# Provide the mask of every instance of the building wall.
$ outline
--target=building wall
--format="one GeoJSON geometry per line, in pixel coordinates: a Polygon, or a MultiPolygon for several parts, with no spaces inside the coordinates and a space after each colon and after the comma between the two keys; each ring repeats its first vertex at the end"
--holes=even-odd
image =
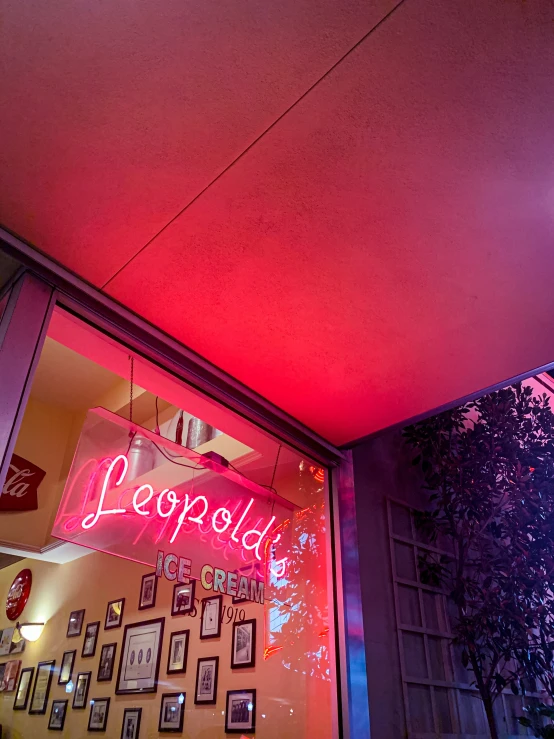
{"type": "Polygon", "coordinates": [[[398,739],[406,735],[399,653],[395,623],[394,599],[387,518],[386,498],[393,498],[413,506],[423,505],[417,474],[409,460],[409,452],[403,444],[400,431],[389,432],[356,447],[353,452],[362,590],[370,712],[371,734],[379,739],[398,739]]]}

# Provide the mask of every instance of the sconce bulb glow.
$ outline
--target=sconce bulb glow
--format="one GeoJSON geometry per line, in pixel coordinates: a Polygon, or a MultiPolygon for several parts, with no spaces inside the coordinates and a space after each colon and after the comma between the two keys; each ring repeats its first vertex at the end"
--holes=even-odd
{"type": "Polygon", "coordinates": [[[66,684],[65,691],[66,689],[66,693],[70,693],[73,691],[73,687],[74,687],[73,683],[71,680],[66,684]]]}
{"type": "Polygon", "coordinates": [[[183,704],[185,699],[184,695],[181,693],[178,698],[178,700],[179,704],[183,704]]]}
{"type": "Polygon", "coordinates": [[[44,622],[34,622],[32,623],[18,623],[17,626],[22,638],[29,642],[33,642],[37,641],[40,637],[43,631],[45,624],[44,622]]]}

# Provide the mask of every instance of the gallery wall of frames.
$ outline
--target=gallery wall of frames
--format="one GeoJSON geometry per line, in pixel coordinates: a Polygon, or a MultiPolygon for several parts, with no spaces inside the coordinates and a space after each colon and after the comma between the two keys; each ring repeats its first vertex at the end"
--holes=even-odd
{"type": "MultiPolygon", "coordinates": [[[[266,737],[303,736],[328,737],[330,724],[330,675],[313,671],[314,648],[323,652],[328,634],[319,634],[310,645],[302,635],[284,649],[266,642],[272,604],[241,601],[203,589],[198,581],[181,585],[168,582],[139,564],[101,553],[92,553],[65,565],[26,560],[0,571],[0,594],[6,592],[22,566],[33,569],[33,587],[24,619],[47,621],[40,640],[11,648],[17,652],[0,659],[0,673],[5,664],[18,663],[17,675],[0,695],[0,723],[16,736],[51,736],[54,731],[75,739],[99,732],[124,739],[138,739],[171,733],[206,739],[236,734],[266,737]]],[[[4,611],[0,626],[9,637],[11,625],[4,611]]],[[[306,623],[316,620],[305,612],[306,623]]]]}

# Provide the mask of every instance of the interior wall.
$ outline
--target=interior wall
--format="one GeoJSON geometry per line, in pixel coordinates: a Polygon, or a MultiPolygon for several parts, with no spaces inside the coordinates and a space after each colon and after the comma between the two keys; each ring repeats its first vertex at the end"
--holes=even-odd
{"type": "Polygon", "coordinates": [[[393,498],[415,507],[422,507],[424,503],[416,470],[410,463],[409,450],[404,446],[400,431],[391,431],[353,448],[356,507],[358,521],[359,551],[370,716],[371,736],[380,739],[398,739],[406,734],[406,723],[403,703],[399,653],[395,623],[394,600],[386,505],[387,498],[393,498]]]}
{"type": "Polygon", "coordinates": [[[50,541],[51,520],[57,508],[68,469],[67,451],[75,445],[71,443],[78,435],[80,424],[74,414],[68,410],[30,398],[27,404],[14,452],[47,472],[39,487],[38,498],[38,507],[37,511],[3,512],[0,521],[0,540],[8,546],[12,543],[17,546],[40,549],[50,541]]]}
{"type": "MultiPolygon", "coordinates": [[[[23,614],[24,620],[48,620],[43,634],[36,643],[28,643],[21,657],[23,667],[36,666],[39,661],[54,659],[59,669],[64,651],[77,649],[73,680],[79,671],[92,671],[89,698],[111,697],[106,737],[120,737],[124,708],[143,706],[141,739],[157,737],[161,694],[165,692],[184,692],[186,696],[183,736],[196,739],[215,739],[223,736],[226,690],[257,688],[256,737],[263,739],[280,739],[284,736],[330,738],[331,683],[308,676],[305,662],[302,670],[304,642],[300,639],[295,646],[264,660],[264,625],[271,604],[243,603],[244,617],[257,619],[256,667],[237,670],[230,670],[232,629],[225,615],[220,639],[200,641],[200,606],[197,616],[170,616],[173,584],[164,579],[158,581],[156,607],[138,612],[141,578],[149,569],[132,562],[100,553],[94,554],[64,565],[25,560],[0,571],[0,596],[4,598],[13,579],[23,567],[30,567],[34,576],[31,596],[23,614]],[[165,626],[157,694],[115,696],[115,689],[124,628],[126,624],[165,616],[165,626]],[[194,699],[197,659],[216,655],[220,657],[217,702],[216,706],[194,706],[194,699]],[[81,637],[65,638],[70,611],[86,608],[84,624],[99,620],[101,625],[95,657],[81,658],[85,625],[81,637]],[[187,670],[184,675],[166,676],[170,632],[191,629],[187,670]],[[96,681],[102,644],[118,642],[113,681],[100,683],[96,681]],[[108,601],[126,597],[123,627],[106,632],[103,628],[108,601]]],[[[39,716],[12,710],[15,693],[0,693],[0,721],[5,739],[26,739],[52,736],[47,727],[52,700],[69,698],[71,705],[72,695],[65,694],[65,686],[57,685],[57,674],[52,683],[47,713],[39,716]]],[[[69,705],[63,736],[80,739],[91,735],[87,733],[89,710],[73,710],[69,705]]],[[[196,599],[212,595],[196,584],[196,599]]],[[[11,626],[2,608],[0,628],[11,626]]],[[[225,606],[235,609],[229,596],[223,596],[225,606]]]]}

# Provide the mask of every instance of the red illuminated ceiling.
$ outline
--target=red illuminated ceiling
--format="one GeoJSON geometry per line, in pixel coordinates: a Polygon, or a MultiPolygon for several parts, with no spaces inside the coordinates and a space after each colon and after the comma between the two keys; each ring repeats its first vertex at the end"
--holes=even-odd
{"type": "Polygon", "coordinates": [[[0,222],[16,233],[171,334],[333,442],[347,442],[553,360],[554,172],[554,4],[519,0],[405,0],[386,19],[396,0],[156,0],[97,2],[5,0],[0,34],[4,101],[0,123],[0,222]]]}

